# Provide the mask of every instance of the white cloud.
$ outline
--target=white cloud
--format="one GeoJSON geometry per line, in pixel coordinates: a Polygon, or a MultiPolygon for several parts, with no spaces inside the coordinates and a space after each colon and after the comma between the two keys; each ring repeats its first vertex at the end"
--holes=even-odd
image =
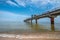
{"type": "Polygon", "coordinates": [[[57,16],[55,19],[56,24],[57,23],[60,23],[60,16],[57,16]]]}
{"type": "Polygon", "coordinates": [[[24,7],[26,6],[26,3],[24,1],[20,0],[14,0],[16,1],[18,5],[20,5],[24,7]]]}
{"type": "Polygon", "coordinates": [[[25,15],[20,15],[13,13],[5,11],[0,11],[0,21],[22,21],[24,20],[29,16],[25,15]]]}
{"type": "Polygon", "coordinates": [[[13,6],[14,5],[14,6],[23,6],[23,7],[26,7],[26,5],[30,5],[30,6],[32,5],[33,6],[35,5],[36,7],[41,8],[41,7],[46,7],[49,4],[53,6],[52,9],[54,9],[54,8],[59,8],[60,7],[60,0],[14,0],[15,2],[12,2],[11,0],[5,0],[9,4],[13,6]],[[17,2],[15,3],[15,2],[17,2]],[[17,3],[17,4],[16,4],[17,3]]]}
{"type": "Polygon", "coordinates": [[[47,4],[53,5],[53,8],[60,7],[60,0],[31,0],[33,4],[34,4],[40,8],[40,6],[46,7],[47,4]]]}
{"type": "Polygon", "coordinates": [[[17,7],[19,6],[15,3],[9,0],[8,0],[5,2],[13,6],[17,6],[17,7]]]}

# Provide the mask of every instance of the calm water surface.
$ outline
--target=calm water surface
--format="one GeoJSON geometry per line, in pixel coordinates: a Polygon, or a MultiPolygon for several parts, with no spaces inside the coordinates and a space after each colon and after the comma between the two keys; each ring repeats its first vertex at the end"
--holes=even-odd
{"type": "Polygon", "coordinates": [[[15,30],[24,31],[28,31],[32,32],[33,30],[33,32],[38,31],[38,32],[45,31],[52,31],[52,30],[56,31],[60,31],[60,23],[55,23],[54,27],[51,29],[51,24],[48,22],[39,22],[38,24],[32,23],[33,24],[26,22],[28,23],[22,22],[0,22],[0,32],[9,31],[17,31],[15,30]]]}

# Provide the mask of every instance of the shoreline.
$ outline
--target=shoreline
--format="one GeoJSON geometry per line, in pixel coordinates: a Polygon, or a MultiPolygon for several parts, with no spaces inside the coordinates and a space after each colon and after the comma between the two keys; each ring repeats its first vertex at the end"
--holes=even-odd
{"type": "Polygon", "coordinates": [[[21,40],[19,39],[24,40],[30,40],[28,39],[35,40],[41,40],[39,39],[44,40],[58,40],[56,39],[60,40],[60,32],[42,32],[38,33],[27,33],[19,34],[7,33],[0,33],[0,40],[4,40],[2,39],[9,40],[21,40]]]}

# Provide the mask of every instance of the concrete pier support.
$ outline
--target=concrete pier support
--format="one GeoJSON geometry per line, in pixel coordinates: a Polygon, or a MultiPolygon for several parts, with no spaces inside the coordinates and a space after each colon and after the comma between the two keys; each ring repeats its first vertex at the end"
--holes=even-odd
{"type": "Polygon", "coordinates": [[[51,19],[51,24],[54,24],[54,17],[49,18],[51,19]]]}
{"type": "Polygon", "coordinates": [[[37,19],[35,19],[36,21],[36,25],[37,23],[37,19]]]}
{"type": "MultiPolygon", "coordinates": [[[[33,19],[33,15],[31,15],[31,19],[32,17],[33,19]]],[[[32,19],[31,20],[31,25],[32,23],[32,19]]]]}
{"type": "Polygon", "coordinates": [[[54,17],[49,18],[51,19],[51,30],[54,31],[55,30],[54,25],[54,17]]]}
{"type": "Polygon", "coordinates": [[[34,15],[35,19],[35,23],[37,24],[37,15],[34,15]]]}
{"type": "Polygon", "coordinates": [[[32,23],[32,18],[31,20],[31,25],[32,23]]]}

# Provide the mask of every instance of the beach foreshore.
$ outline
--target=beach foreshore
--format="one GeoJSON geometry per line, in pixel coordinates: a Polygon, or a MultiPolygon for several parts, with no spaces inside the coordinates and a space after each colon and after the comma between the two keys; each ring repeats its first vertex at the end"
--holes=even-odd
{"type": "Polygon", "coordinates": [[[34,33],[35,32],[30,33],[26,32],[26,33],[19,34],[11,33],[0,33],[0,40],[60,40],[60,32],[42,32],[36,33],[38,32],[34,33]]]}

